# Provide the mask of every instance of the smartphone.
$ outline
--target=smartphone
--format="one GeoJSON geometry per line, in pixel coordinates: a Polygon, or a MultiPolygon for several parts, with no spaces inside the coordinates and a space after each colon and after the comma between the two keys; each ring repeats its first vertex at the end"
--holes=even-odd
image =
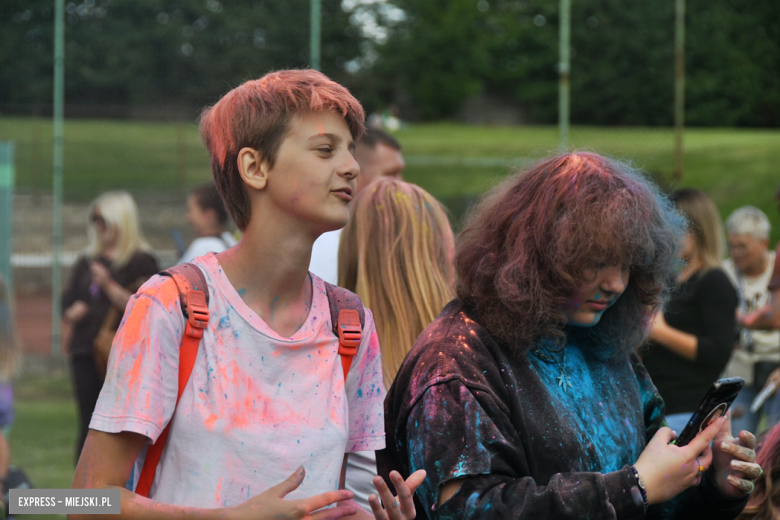
{"type": "Polygon", "coordinates": [[[714,382],[682,431],[674,442],[674,444],[681,447],[686,445],[715,420],[720,417],[725,415],[745,383],[744,379],[737,377],[720,379],[714,382]]]}

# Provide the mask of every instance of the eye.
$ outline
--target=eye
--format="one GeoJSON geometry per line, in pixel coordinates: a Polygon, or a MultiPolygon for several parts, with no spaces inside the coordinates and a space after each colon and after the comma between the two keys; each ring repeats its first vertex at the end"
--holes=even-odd
{"type": "Polygon", "coordinates": [[[333,147],[329,145],[324,145],[317,148],[317,151],[324,154],[332,154],[333,152],[333,147]]]}

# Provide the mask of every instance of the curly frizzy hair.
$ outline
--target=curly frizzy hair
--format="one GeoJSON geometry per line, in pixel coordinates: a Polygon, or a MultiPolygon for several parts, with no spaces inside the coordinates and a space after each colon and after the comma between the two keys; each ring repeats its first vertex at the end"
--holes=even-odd
{"type": "Polygon", "coordinates": [[[759,443],[757,451],[756,461],[764,472],[755,482],[755,487],[747,505],[737,520],[780,520],[780,515],[777,510],[780,506],[780,458],[780,425],[777,425],[764,434],[763,439],[759,443]]]}
{"type": "Polygon", "coordinates": [[[622,358],[645,339],[652,311],[664,304],[679,266],[677,258],[685,231],[685,221],[666,196],[637,170],[625,163],[588,152],[575,152],[542,160],[526,171],[517,173],[489,192],[472,210],[458,239],[456,251],[457,293],[462,300],[474,306],[484,327],[516,353],[526,351],[541,337],[560,343],[566,338],[566,319],[563,308],[577,288],[592,281],[595,270],[604,265],[625,265],[631,269],[626,291],[594,327],[580,329],[576,333],[587,338],[596,351],[609,357],[622,358]]]}

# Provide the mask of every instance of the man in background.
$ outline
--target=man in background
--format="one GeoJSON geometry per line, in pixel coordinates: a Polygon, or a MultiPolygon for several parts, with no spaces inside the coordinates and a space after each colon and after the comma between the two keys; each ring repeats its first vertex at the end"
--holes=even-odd
{"type": "Polygon", "coordinates": [[[214,183],[210,182],[194,188],[187,197],[187,206],[186,219],[198,236],[183,254],[178,264],[189,262],[198,257],[211,252],[219,253],[237,244],[236,240],[228,230],[230,220],[221,198],[214,183]]]}
{"type": "MultiPolygon", "coordinates": [[[[401,178],[405,164],[402,154],[401,144],[390,134],[380,129],[367,127],[367,132],[356,146],[355,157],[360,167],[360,173],[356,179],[357,185],[353,198],[367,186],[380,177],[390,177],[401,178]]],[[[309,270],[327,282],[336,285],[338,280],[338,249],[342,229],[322,234],[316,241],[313,246],[309,270]]]]}

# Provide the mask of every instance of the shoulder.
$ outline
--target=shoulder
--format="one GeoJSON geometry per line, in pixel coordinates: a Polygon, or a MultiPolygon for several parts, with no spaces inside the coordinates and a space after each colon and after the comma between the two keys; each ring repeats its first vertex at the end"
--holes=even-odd
{"type": "Polygon", "coordinates": [[[200,237],[193,240],[189,248],[189,250],[196,252],[203,251],[196,256],[200,256],[212,251],[214,247],[223,248],[223,250],[225,245],[221,239],[217,237],[200,237]]]}
{"type": "Polygon", "coordinates": [[[89,266],[92,261],[92,257],[86,254],[83,254],[78,257],[74,266],[74,270],[80,270],[89,269],[89,266]]]}
{"type": "Polygon", "coordinates": [[[158,268],[158,263],[156,257],[148,251],[139,251],[133,256],[133,261],[144,267],[153,267],[156,271],[158,268]]]}
{"type": "Polygon", "coordinates": [[[180,299],[178,287],[173,279],[169,276],[155,274],[150,279],[145,282],[135,294],[135,298],[140,299],[146,299],[168,310],[175,309],[180,309],[180,299]]]}
{"type": "Polygon", "coordinates": [[[495,356],[499,348],[492,336],[479,324],[470,317],[467,308],[458,300],[454,300],[447,305],[439,316],[421,333],[401,367],[395,385],[407,396],[403,398],[412,404],[431,386],[459,379],[466,387],[494,393],[492,381],[500,385],[502,380],[498,363],[495,356]]]}
{"type": "Polygon", "coordinates": [[[180,263],[190,262],[197,258],[208,254],[212,252],[220,252],[226,249],[225,244],[222,240],[216,237],[198,237],[189,246],[181,258],[180,263]]]}
{"type": "Polygon", "coordinates": [[[736,292],[730,278],[729,277],[724,269],[719,267],[715,267],[704,273],[700,278],[699,282],[700,290],[706,293],[710,293],[714,292],[728,294],[734,294],[736,297],[736,292]]]}
{"type": "Polygon", "coordinates": [[[732,259],[728,258],[729,259],[724,260],[721,267],[724,272],[728,277],[732,284],[736,286],[738,285],[737,275],[737,271],[734,263],[732,259]]]}

